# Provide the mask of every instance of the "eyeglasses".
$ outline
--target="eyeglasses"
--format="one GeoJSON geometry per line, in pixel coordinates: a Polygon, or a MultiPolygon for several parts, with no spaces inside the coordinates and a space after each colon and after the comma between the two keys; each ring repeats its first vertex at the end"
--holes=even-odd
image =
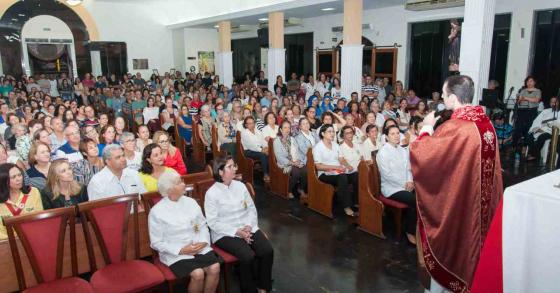
{"type": "Polygon", "coordinates": [[[235,163],[233,164],[224,166],[224,168],[232,169],[236,170],[238,169],[238,165],[235,163]]]}
{"type": "Polygon", "coordinates": [[[127,143],[134,142],[136,141],[133,139],[127,139],[129,140],[124,140],[123,143],[127,143]]]}
{"type": "Polygon", "coordinates": [[[169,140],[160,140],[159,142],[160,144],[164,144],[169,143],[169,140]]]}

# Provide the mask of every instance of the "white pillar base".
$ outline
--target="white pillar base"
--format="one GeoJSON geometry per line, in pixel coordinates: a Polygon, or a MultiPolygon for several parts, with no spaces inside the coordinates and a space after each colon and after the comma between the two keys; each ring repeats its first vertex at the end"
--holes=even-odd
{"type": "Polygon", "coordinates": [[[102,75],[102,69],[101,62],[100,51],[96,51],[92,50],[91,52],[90,50],[91,62],[92,73],[94,76],[98,76],[102,75]]]}
{"type": "Polygon", "coordinates": [[[465,2],[465,15],[461,30],[461,44],[459,66],[460,74],[470,76],[473,80],[475,88],[475,93],[473,103],[477,105],[482,97],[482,89],[487,87],[489,79],[489,72],[491,53],[495,12],[495,0],[469,0],[465,2]]]}
{"type": "Polygon", "coordinates": [[[274,92],[274,85],[276,82],[276,78],[278,75],[282,76],[284,82],[286,82],[285,75],[285,61],[286,57],[284,48],[268,48],[268,87],[270,91],[274,92]]]}
{"type": "Polygon", "coordinates": [[[347,45],[343,44],[341,47],[341,94],[343,98],[350,100],[352,92],[357,92],[360,97],[361,94],[362,68],[363,49],[363,45],[359,44],[351,44],[347,45]]]}
{"type": "Polygon", "coordinates": [[[218,74],[220,78],[221,83],[227,87],[231,89],[233,81],[233,77],[232,56],[232,50],[227,52],[218,52],[216,62],[216,74],[218,74]]]}

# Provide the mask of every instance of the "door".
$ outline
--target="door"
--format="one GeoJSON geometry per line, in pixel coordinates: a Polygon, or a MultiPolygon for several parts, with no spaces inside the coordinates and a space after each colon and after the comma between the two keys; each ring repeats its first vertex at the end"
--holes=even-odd
{"type": "Polygon", "coordinates": [[[377,78],[389,78],[390,84],[394,84],[396,80],[397,62],[397,56],[398,48],[374,48],[372,51],[372,59],[371,74],[374,80],[377,78]]]}
{"type": "Polygon", "coordinates": [[[337,55],[334,50],[322,50],[317,52],[316,57],[317,77],[322,73],[327,74],[325,75],[330,76],[336,72],[337,68],[337,55]]]}

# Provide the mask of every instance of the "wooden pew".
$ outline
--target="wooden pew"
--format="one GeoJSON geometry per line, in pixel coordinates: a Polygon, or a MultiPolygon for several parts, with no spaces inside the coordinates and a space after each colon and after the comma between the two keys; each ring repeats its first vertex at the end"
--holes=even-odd
{"type": "MultiPolygon", "coordinates": [[[[179,131],[179,127],[180,127],[177,122],[177,120],[175,120],[174,123],[174,133],[175,147],[178,148],[184,160],[186,159],[185,148],[185,144],[186,146],[184,139],[180,136],[179,131]]],[[[178,117],[177,119],[183,119],[179,117],[178,117]]]]}
{"type": "Polygon", "coordinates": [[[330,218],[333,218],[332,209],[333,200],[335,188],[332,186],[319,180],[313,157],[312,149],[309,149],[307,153],[307,165],[308,187],[308,207],[313,210],[321,214],[330,218]]]}
{"type": "Polygon", "coordinates": [[[214,123],[212,126],[211,133],[212,134],[211,137],[212,137],[211,148],[214,161],[215,160],[223,154],[224,154],[224,151],[219,149],[218,140],[218,134],[217,127],[214,123]]]}
{"type": "Polygon", "coordinates": [[[378,176],[377,170],[373,170],[372,165],[368,165],[366,161],[362,160],[358,166],[359,180],[359,205],[360,211],[358,221],[359,229],[366,232],[383,239],[385,239],[382,228],[382,220],[384,209],[384,204],[377,198],[380,194],[380,186],[378,178],[376,180],[375,176],[378,176]]]}
{"type": "Polygon", "coordinates": [[[196,163],[204,165],[206,164],[206,160],[205,155],[206,152],[205,147],[200,138],[198,134],[198,130],[200,126],[198,124],[198,120],[193,120],[192,127],[192,141],[193,159],[196,163]]]}
{"type": "MultiPolygon", "coordinates": [[[[0,243],[0,278],[0,293],[7,292],[13,292],[19,290],[16,273],[14,267],[8,240],[2,240],[0,243]]],[[[78,274],[88,273],[90,269],[85,239],[81,223],[76,223],[76,242],[78,265],[78,274]]],[[[139,211],[140,253],[140,258],[152,256],[149,244],[149,237],[146,222],[147,220],[145,211],[139,211]]],[[[36,284],[29,262],[22,246],[18,238],[17,242],[22,259],[22,265],[26,280],[26,284],[30,287],[36,284]]],[[[70,259],[70,239],[66,236],[65,243],[64,254],[63,277],[71,276],[70,259]]],[[[94,238],[94,247],[98,268],[105,266],[102,255],[99,249],[99,245],[94,238]]],[[[127,259],[134,259],[134,245],[127,245],[127,259]]],[[[133,233],[128,233],[128,243],[133,243],[133,233]]],[[[133,232],[133,221],[129,221],[129,229],[133,232]]]]}
{"type": "Polygon", "coordinates": [[[208,165],[207,164],[204,171],[202,172],[193,173],[181,176],[181,178],[185,184],[189,185],[193,185],[198,181],[209,179],[213,179],[213,174],[212,167],[208,165]]]}
{"type": "Polygon", "coordinates": [[[273,143],[273,139],[270,139],[268,143],[269,155],[269,165],[270,187],[270,191],[274,194],[286,199],[288,199],[288,193],[290,192],[289,187],[289,174],[284,174],[283,170],[278,166],[276,158],[274,154],[273,143]]]}
{"type": "Polygon", "coordinates": [[[244,153],[243,148],[241,141],[241,133],[237,131],[236,138],[236,149],[239,171],[242,175],[243,181],[253,184],[254,173],[254,167],[255,163],[253,159],[246,157],[244,153]]]}

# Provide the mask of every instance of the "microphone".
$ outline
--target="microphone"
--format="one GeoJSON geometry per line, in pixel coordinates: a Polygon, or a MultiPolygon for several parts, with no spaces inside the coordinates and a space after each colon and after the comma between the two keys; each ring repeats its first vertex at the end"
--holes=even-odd
{"type": "Polygon", "coordinates": [[[514,86],[512,86],[509,91],[509,95],[508,95],[509,97],[512,93],[514,89],[514,86]]]}

